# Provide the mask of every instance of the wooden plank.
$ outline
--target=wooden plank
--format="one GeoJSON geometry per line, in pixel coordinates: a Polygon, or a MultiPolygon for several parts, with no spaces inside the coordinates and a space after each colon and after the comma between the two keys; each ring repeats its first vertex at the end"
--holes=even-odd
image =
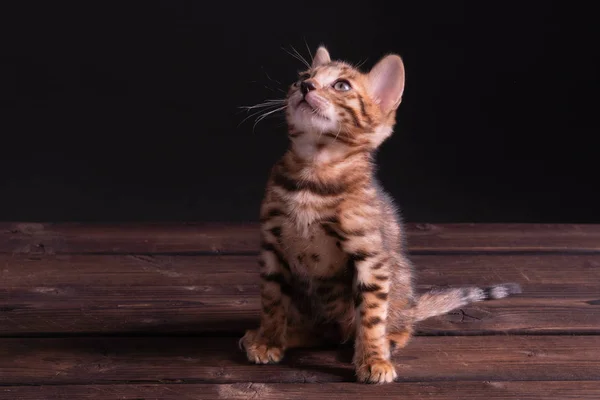
{"type": "Polygon", "coordinates": [[[111,253],[195,253],[204,252],[217,254],[223,252],[256,252],[259,248],[259,233],[257,224],[201,223],[171,223],[105,224],[59,223],[0,223],[0,230],[3,234],[0,240],[0,253],[15,254],[34,254],[111,253]]]}
{"type": "MultiPolygon", "coordinates": [[[[255,284],[259,282],[257,257],[253,255],[245,256],[154,256],[132,255],[48,255],[32,256],[0,254],[0,287],[80,285],[89,286],[147,286],[221,284],[231,285],[244,284],[255,284]]],[[[409,257],[416,268],[417,280],[422,285],[444,285],[487,284],[516,281],[524,284],[549,285],[574,285],[593,288],[600,287],[600,255],[501,255],[468,254],[464,255],[417,255],[409,257]]]]}
{"type": "Polygon", "coordinates": [[[54,399],[108,400],[121,399],[167,400],[197,399],[208,400],[241,399],[283,399],[296,400],[317,399],[330,400],[333,394],[344,399],[393,399],[398,398],[416,400],[424,399],[429,400],[509,399],[538,400],[556,399],[565,400],[597,400],[600,396],[600,381],[459,381],[455,382],[404,382],[387,385],[364,385],[347,383],[297,384],[238,383],[234,384],[167,384],[111,385],[37,386],[18,386],[0,387],[0,398],[25,400],[54,399]]]}
{"type": "MultiPolygon", "coordinates": [[[[213,253],[240,253],[257,252],[259,248],[258,224],[254,223],[239,224],[225,223],[142,223],[110,224],[54,223],[5,223],[0,223],[0,253],[13,254],[138,253],[213,253]]],[[[411,252],[454,252],[477,251],[515,252],[600,252],[600,225],[546,224],[407,224],[408,245],[411,252]]]]}
{"type": "MultiPolygon", "coordinates": [[[[111,256],[65,255],[32,257],[0,255],[0,336],[39,335],[69,333],[143,333],[147,334],[221,332],[239,333],[257,322],[259,306],[257,264],[254,256],[111,256]]],[[[483,285],[501,282],[519,282],[525,290],[521,295],[491,302],[480,303],[464,308],[465,314],[457,313],[432,319],[419,325],[419,334],[471,334],[500,332],[523,333],[600,333],[600,255],[527,256],[487,255],[447,256],[413,256],[418,271],[420,291],[434,286],[479,284],[483,285]]]]}
{"type": "MultiPolygon", "coordinates": [[[[351,347],[340,349],[319,349],[290,351],[281,365],[254,365],[248,363],[235,338],[100,338],[13,339],[0,339],[0,385],[42,385],[141,383],[291,383],[354,382],[354,373],[351,363],[351,347]]],[[[461,381],[596,380],[600,379],[600,336],[499,336],[490,337],[416,337],[395,359],[400,382],[461,381]]]]}

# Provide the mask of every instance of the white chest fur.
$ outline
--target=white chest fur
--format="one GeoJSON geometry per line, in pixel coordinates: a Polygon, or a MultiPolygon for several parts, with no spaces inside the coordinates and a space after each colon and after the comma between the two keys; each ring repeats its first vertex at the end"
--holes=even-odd
{"type": "Polygon", "coordinates": [[[288,212],[295,227],[294,234],[307,239],[311,233],[311,225],[317,220],[323,217],[317,210],[322,209],[332,201],[324,197],[313,194],[307,191],[289,192],[280,189],[279,194],[284,200],[288,212]]]}

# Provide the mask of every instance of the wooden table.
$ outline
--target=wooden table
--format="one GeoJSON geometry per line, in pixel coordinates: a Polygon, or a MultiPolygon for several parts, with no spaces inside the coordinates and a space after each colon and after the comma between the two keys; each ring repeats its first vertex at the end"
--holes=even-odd
{"type": "Polygon", "coordinates": [[[222,399],[227,398],[306,399],[311,398],[500,399],[600,399],[600,225],[408,224],[409,247],[418,271],[420,290],[431,286],[520,282],[525,293],[511,298],[473,305],[457,312],[421,323],[418,335],[396,359],[400,382],[381,386],[355,384],[348,347],[290,351],[281,365],[250,366],[236,344],[244,329],[256,325],[259,298],[257,265],[258,227],[254,224],[75,224],[0,223],[0,399],[222,399]]]}

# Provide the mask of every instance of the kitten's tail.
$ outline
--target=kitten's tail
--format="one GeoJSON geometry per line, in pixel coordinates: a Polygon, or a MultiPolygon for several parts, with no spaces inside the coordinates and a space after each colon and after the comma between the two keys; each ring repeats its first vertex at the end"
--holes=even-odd
{"type": "Polygon", "coordinates": [[[476,302],[503,298],[513,294],[521,293],[521,286],[515,283],[506,283],[483,288],[477,287],[447,288],[449,289],[434,289],[421,295],[418,299],[413,311],[414,322],[421,321],[437,315],[442,315],[471,303],[476,302]]]}

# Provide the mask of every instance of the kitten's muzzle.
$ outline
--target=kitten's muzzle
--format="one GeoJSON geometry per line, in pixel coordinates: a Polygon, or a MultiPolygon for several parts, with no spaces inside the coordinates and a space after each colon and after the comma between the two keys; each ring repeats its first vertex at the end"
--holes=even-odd
{"type": "Polygon", "coordinates": [[[328,102],[326,99],[319,95],[317,91],[311,91],[304,96],[298,103],[297,108],[303,105],[314,112],[323,117],[328,117],[324,112],[328,106],[328,102]]]}

